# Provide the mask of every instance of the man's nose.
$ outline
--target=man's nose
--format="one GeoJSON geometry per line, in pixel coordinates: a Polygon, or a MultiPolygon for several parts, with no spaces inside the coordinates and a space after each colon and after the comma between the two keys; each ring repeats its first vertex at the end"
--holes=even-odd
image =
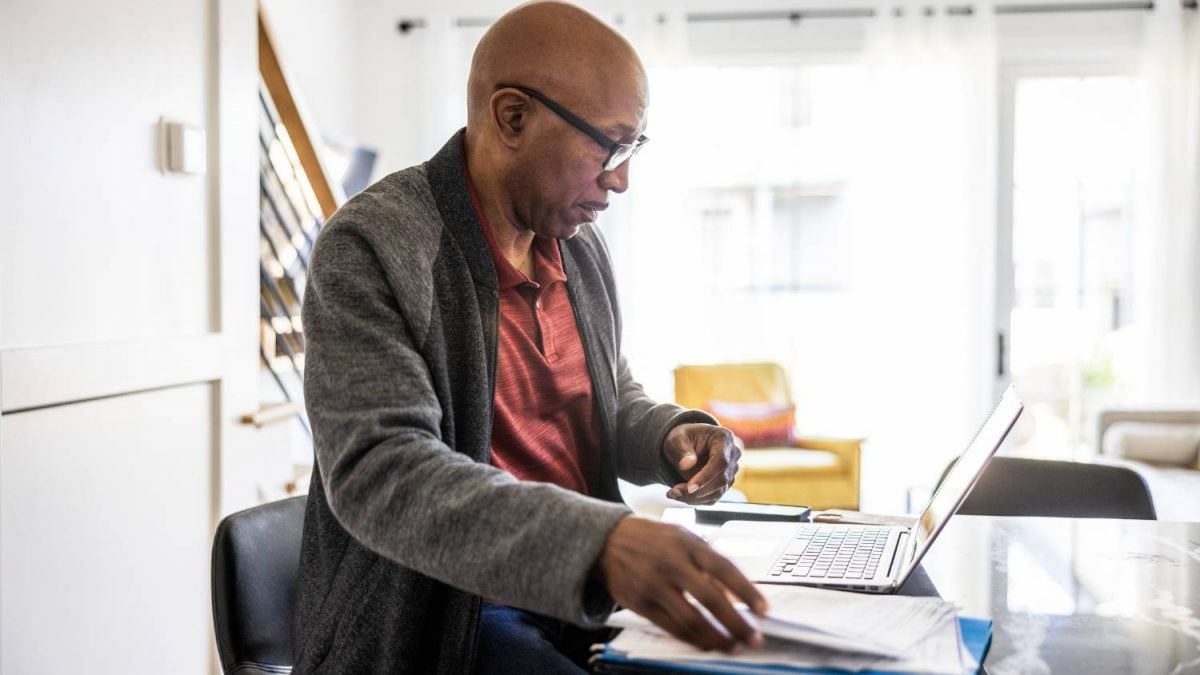
{"type": "Polygon", "coordinates": [[[623,193],[628,187],[628,174],[630,161],[628,159],[616,168],[610,171],[602,171],[598,179],[598,183],[603,189],[618,193],[623,193]]]}

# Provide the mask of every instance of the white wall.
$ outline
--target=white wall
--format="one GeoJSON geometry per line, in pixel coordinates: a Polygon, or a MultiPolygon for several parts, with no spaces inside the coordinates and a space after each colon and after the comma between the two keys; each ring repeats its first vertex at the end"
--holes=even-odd
{"type": "Polygon", "coordinates": [[[237,416],[257,408],[257,188],[255,4],[249,0],[112,0],[11,0],[0,5],[0,200],[6,212],[0,227],[0,631],[0,663],[6,673],[213,672],[208,557],[218,515],[253,502],[260,453],[253,429],[239,425],[237,416]],[[207,130],[209,170],[201,175],[162,174],[158,166],[160,116],[200,126],[207,130]]]}
{"type": "Polygon", "coordinates": [[[322,134],[353,141],[359,140],[361,99],[359,87],[359,73],[362,67],[357,31],[355,3],[342,0],[263,0],[262,4],[273,35],[280,60],[289,75],[306,111],[322,134]]]}
{"type": "Polygon", "coordinates": [[[199,125],[206,122],[208,46],[206,3],[196,1],[159,6],[141,2],[89,3],[55,0],[4,3],[0,47],[5,92],[0,98],[0,146],[8,161],[0,162],[0,188],[5,194],[5,225],[0,236],[0,345],[6,348],[69,342],[86,342],[205,333],[214,320],[208,299],[211,283],[212,254],[207,225],[206,180],[202,177],[161,174],[156,167],[158,118],[164,116],[199,125]]]}
{"type": "Polygon", "coordinates": [[[0,439],[0,521],[4,530],[0,555],[0,645],[4,646],[0,665],[5,673],[67,673],[204,672],[209,650],[208,551],[214,483],[211,385],[200,384],[157,392],[123,396],[6,416],[0,439]]]}

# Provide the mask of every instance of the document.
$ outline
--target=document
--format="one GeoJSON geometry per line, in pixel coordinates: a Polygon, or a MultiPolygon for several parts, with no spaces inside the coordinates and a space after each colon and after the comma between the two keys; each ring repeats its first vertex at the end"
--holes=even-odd
{"type": "MultiPolygon", "coordinates": [[[[767,637],[762,649],[746,649],[735,656],[714,652],[704,652],[673,638],[644,618],[626,610],[614,614],[608,623],[625,629],[608,647],[625,658],[713,665],[780,665],[801,668],[818,668],[857,671],[878,670],[956,674],[976,671],[977,663],[964,648],[955,606],[936,597],[876,596],[797,586],[758,585],[771,607],[766,617],[755,617],[744,607],[738,609],[767,637]]],[[[697,606],[716,628],[722,628],[701,606],[697,606]]]]}

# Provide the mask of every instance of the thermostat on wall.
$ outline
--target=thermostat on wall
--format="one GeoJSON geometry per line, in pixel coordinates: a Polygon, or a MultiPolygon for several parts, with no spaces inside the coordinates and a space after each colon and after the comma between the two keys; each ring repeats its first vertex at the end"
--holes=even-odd
{"type": "Polygon", "coordinates": [[[207,165],[206,136],[203,128],[160,118],[161,145],[162,149],[161,167],[164,172],[191,174],[204,174],[207,165]]]}

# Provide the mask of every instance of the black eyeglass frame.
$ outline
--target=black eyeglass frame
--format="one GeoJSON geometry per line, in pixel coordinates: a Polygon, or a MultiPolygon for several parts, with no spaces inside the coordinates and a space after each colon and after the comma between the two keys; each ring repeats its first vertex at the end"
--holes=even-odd
{"type": "Polygon", "coordinates": [[[537,100],[565,121],[594,140],[609,153],[602,165],[603,171],[614,171],[633,156],[650,140],[643,134],[632,143],[622,143],[612,140],[605,134],[560,104],[533,88],[512,84],[499,84],[498,89],[510,88],[515,89],[537,100]]]}

